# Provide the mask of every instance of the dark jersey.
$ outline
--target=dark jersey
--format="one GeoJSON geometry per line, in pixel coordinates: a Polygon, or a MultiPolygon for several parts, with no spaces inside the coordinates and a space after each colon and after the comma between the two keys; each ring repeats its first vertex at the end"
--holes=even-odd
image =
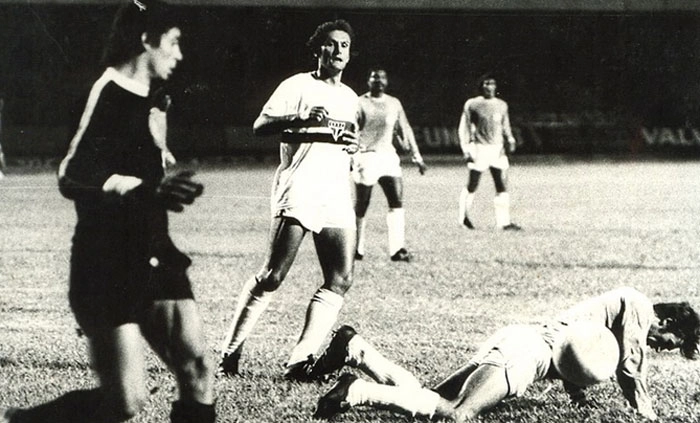
{"type": "Polygon", "coordinates": [[[174,246],[168,234],[166,209],[155,199],[154,192],[164,173],[161,163],[161,151],[155,144],[148,125],[150,105],[147,88],[109,68],[93,86],[77,130],[59,170],[59,189],[64,196],[74,201],[78,219],[73,240],[71,263],[71,304],[80,321],[86,321],[85,316],[104,315],[88,325],[118,324],[138,319],[137,313],[155,299],[192,297],[191,290],[185,272],[191,261],[174,246]],[[114,174],[140,178],[144,182],[137,188],[123,196],[101,190],[105,181],[114,174]]]}

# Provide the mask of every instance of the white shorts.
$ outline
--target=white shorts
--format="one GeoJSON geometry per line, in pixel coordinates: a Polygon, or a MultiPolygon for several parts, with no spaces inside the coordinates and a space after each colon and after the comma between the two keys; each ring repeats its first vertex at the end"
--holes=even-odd
{"type": "Polygon", "coordinates": [[[352,156],[352,175],[354,183],[369,186],[375,185],[379,178],[386,176],[395,177],[401,177],[402,173],[400,165],[400,157],[394,152],[376,152],[372,151],[358,153],[352,156]]]}
{"type": "Polygon", "coordinates": [[[484,344],[470,362],[480,365],[489,365],[504,368],[509,387],[507,396],[521,396],[534,381],[542,379],[548,371],[552,355],[551,348],[544,340],[540,331],[532,326],[524,325],[512,325],[499,330],[490,338],[484,344]]]}
{"type": "Polygon", "coordinates": [[[323,228],[339,228],[354,229],[356,224],[355,219],[355,215],[353,207],[347,205],[343,206],[334,204],[325,204],[317,207],[311,206],[290,207],[278,209],[273,215],[277,217],[282,216],[294,218],[300,222],[305,228],[318,234],[323,228]]]}
{"type": "Polygon", "coordinates": [[[504,149],[504,145],[494,145],[488,144],[470,143],[468,146],[468,151],[473,161],[468,162],[468,168],[476,171],[483,172],[491,167],[505,170],[509,168],[509,161],[504,149]]]}

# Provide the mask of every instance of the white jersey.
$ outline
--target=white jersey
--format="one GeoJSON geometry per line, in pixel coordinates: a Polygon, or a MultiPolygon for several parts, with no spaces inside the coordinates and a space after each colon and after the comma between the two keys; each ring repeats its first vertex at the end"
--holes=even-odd
{"type": "Polygon", "coordinates": [[[467,120],[471,125],[473,129],[471,138],[476,144],[503,145],[505,139],[513,139],[510,124],[508,112],[508,106],[506,102],[498,98],[494,97],[488,99],[482,96],[477,96],[466,101],[463,111],[467,120]]]}
{"type": "Polygon", "coordinates": [[[401,102],[397,98],[387,94],[377,97],[373,97],[370,93],[366,93],[359,97],[360,116],[359,114],[360,132],[360,144],[365,151],[386,152],[396,152],[393,142],[394,137],[400,123],[400,119],[404,112],[401,102]]]}
{"type": "Polygon", "coordinates": [[[263,108],[262,113],[272,117],[307,114],[312,107],[323,106],[328,112],[328,118],[316,126],[286,129],[281,138],[291,143],[280,142],[280,163],[273,182],[271,202],[273,215],[283,215],[295,217],[306,227],[314,231],[330,226],[343,227],[353,227],[354,222],[349,175],[350,169],[350,157],[344,149],[345,145],[337,143],[344,130],[354,131],[357,125],[358,101],[356,93],[346,85],[332,86],[314,77],[312,72],[295,74],[282,82],[277,88],[263,108]],[[303,138],[313,142],[296,143],[303,138]]]}

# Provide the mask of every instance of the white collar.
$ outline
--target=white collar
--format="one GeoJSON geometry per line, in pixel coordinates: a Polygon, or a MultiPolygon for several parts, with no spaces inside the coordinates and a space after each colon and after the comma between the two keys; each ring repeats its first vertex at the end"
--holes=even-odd
{"type": "Polygon", "coordinates": [[[122,88],[132,93],[141,97],[148,97],[149,91],[149,86],[128,77],[124,75],[112,67],[108,67],[104,72],[103,76],[113,81],[122,88]]]}

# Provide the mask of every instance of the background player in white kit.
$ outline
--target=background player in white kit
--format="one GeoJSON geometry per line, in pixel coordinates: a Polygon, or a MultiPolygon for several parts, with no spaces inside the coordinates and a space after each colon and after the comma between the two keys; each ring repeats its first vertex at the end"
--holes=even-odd
{"type": "Polygon", "coordinates": [[[397,98],[385,93],[388,82],[387,72],[379,66],[370,70],[368,80],[369,92],[360,96],[360,114],[358,120],[360,127],[360,150],[353,158],[353,179],[356,185],[356,201],[355,206],[357,233],[357,246],[355,258],[361,260],[365,254],[366,212],[369,205],[373,186],[378,182],[385,194],[389,208],[386,218],[388,233],[388,242],[389,254],[392,261],[410,261],[410,255],[405,246],[405,215],[403,207],[403,185],[400,159],[393,142],[398,139],[403,150],[412,152],[412,160],[418,167],[422,175],[427,168],[423,161],[412,130],[401,103],[397,98]]]}
{"type": "Polygon", "coordinates": [[[312,232],[317,254],[323,272],[324,282],[310,300],[302,333],[287,362],[284,377],[291,380],[306,381],[312,360],[333,328],[344,300],[344,295],[351,285],[356,232],[349,176],[350,154],[357,150],[356,123],[358,108],[358,95],[341,81],[342,73],[350,59],[353,30],[345,20],[337,20],[319,25],[307,43],[317,61],[317,70],[293,75],[281,83],[264,106],[253,126],[256,135],[281,134],[280,154],[281,162],[275,174],[271,202],[272,221],[267,256],[263,267],[244,284],[231,325],[223,341],[220,374],[237,374],[243,344],[260,316],[267,307],[274,292],[284,280],[307,233],[312,232]]]}
{"type": "Polygon", "coordinates": [[[509,167],[508,153],[513,153],[516,147],[516,143],[511,131],[507,102],[496,97],[496,81],[493,77],[487,76],[480,79],[479,89],[482,95],[468,99],[465,104],[461,115],[458,132],[460,146],[467,161],[470,172],[467,186],[462,189],[459,200],[459,223],[470,229],[474,229],[469,215],[482,172],[488,169],[493,177],[496,193],[494,204],[496,226],[504,230],[521,230],[520,226],[511,222],[510,211],[510,199],[506,187],[506,172],[509,167]]]}

